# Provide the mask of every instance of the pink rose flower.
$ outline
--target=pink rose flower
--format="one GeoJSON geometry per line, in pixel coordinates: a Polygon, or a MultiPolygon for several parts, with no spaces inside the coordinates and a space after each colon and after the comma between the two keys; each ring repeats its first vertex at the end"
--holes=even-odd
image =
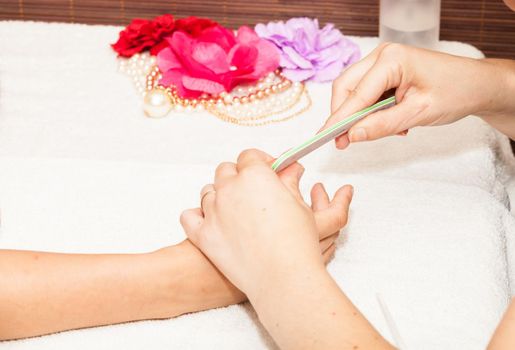
{"type": "Polygon", "coordinates": [[[167,39],[169,46],[161,50],[157,56],[157,64],[163,76],[159,83],[164,86],[175,86],[180,97],[195,98],[204,93],[215,95],[232,90],[235,86],[246,83],[253,83],[276,69],[279,64],[279,51],[274,44],[264,39],[259,38],[251,28],[244,26],[239,28],[236,35],[230,30],[220,26],[214,26],[203,31],[199,36],[194,38],[184,32],[176,32],[167,39]]]}

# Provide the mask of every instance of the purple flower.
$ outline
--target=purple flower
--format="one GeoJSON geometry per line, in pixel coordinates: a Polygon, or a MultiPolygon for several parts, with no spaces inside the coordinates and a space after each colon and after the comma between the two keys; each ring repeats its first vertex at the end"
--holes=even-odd
{"type": "Polygon", "coordinates": [[[357,61],[360,57],[359,47],[354,42],[347,38],[332,24],[328,24],[320,30],[317,19],[301,18],[293,18],[285,22],[270,22],[266,24],[256,24],[255,29],[257,35],[274,43],[281,51],[280,65],[283,69],[283,74],[291,80],[296,81],[312,80],[320,82],[334,80],[341,72],[343,68],[357,61]]]}

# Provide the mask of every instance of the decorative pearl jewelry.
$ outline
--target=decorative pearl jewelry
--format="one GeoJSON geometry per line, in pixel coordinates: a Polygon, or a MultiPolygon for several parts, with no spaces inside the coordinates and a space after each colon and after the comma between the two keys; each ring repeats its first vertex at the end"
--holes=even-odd
{"type": "Polygon", "coordinates": [[[158,85],[162,75],[156,65],[156,58],[145,52],[126,59],[120,59],[119,70],[130,76],[139,94],[144,95],[144,111],[147,116],[157,118],[167,115],[172,109],[177,112],[192,112],[206,111],[213,114],[221,120],[239,125],[256,126],[284,121],[301,114],[311,106],[311,100],[303,83],[290,81],[277,70],[260,79],[255,85],[239,85],[229,93],[224,91],[218,95],[211,95],[204,93],[196,99],[190,99],[179,96],[176,88],[158,85]],[[304,95],[305,99],[303,106],[298,106],[304,95]]]}
{"type": "Polygon", "coordinates": [[[157,88],[150,91],[145,95],[144,100],[144,104],[143,108],[145,113],[148,117],[155,118],[160,118],[165,116],[169,113],[173,106],[171,100],[165,90],[157,88]]]}
{"type": "Polygon", "coordinates": [[[226,94],[223,98],[225,103],[230,104],[232,103],[233,98],[230,94],[226,94]]]}

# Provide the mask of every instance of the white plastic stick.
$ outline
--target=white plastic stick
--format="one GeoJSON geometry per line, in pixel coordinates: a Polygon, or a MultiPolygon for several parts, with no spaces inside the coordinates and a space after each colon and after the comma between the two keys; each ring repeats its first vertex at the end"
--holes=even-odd
{"type": "Polygon", "coordinates": [[[386,304],[383,299],[379,293],[377,292],[376,297],[386,322],[390,330],[390,332],[396,345],[399,350],[407,350],[405,343],[404,343],[396,325],[390,312],[386,304]]]}

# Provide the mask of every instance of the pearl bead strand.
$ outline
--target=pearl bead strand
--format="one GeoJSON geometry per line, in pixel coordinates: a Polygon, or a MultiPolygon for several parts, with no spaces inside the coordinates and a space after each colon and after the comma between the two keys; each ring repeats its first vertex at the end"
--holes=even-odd
{"type": "Polygon", "coordinates": [[[156,58],[145,52],[120,61],[119,69],[130,76],[134,83],[138,92],[144,99],[144,111],[147,116],[155,118],[165,117],[172,109],[178,112],[208,111],[224,121],[247,126],[256,126],[288,120],[306,111],[311,105],[311,100],[303,83],[293,82],[284,77],[279,70],[270,73],[255,84],[238,86],[229,93],[223,92],[217,96],[212,96],[204,94],[197,98],[181,98],[175,89],[158,85],[162,75],[155,64],[156,58]],[[307,101],[306,106],[292,114],[278,119],[267,119],[287,112],[295,108],[301,99],[304,94],[307,101]]]}
{"type": "Polygon", "coordinates": [[[147,91],[145,84],[146,77],[149,73],[156,63],[156,58],[152,56],[147,52],[142,53],[133,55],[130,59],[120,58],[119,61],[119,70],[129,76],[135,85],[137,92],[144,97],[147,91]]]}

